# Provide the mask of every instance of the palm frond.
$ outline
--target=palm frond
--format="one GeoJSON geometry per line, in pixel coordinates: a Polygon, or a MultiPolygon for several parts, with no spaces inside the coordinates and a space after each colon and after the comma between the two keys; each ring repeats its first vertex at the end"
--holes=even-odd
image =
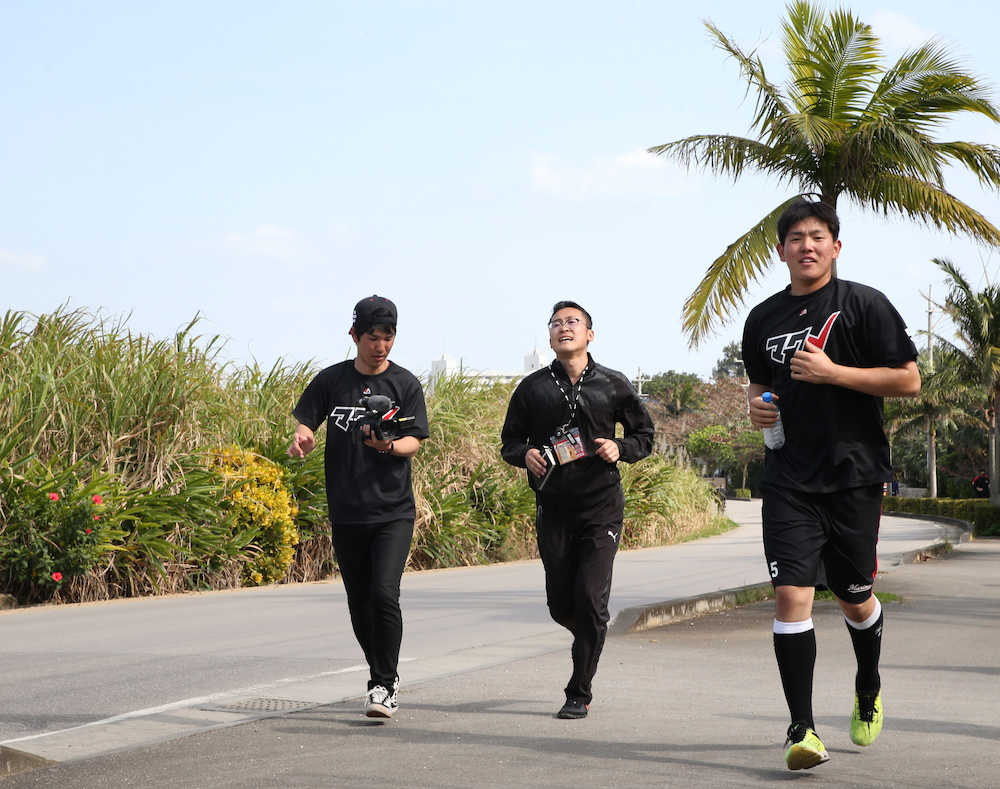
{"type": "Polygon", "coordinates": [[[869,26],[856,19],[847,11],[839,10],[830,14],[828,23],[819,27],[815,32],[810,46],[793,70],[799,74],[794,83],[797,93],[809,103],[809,111],[831,120],[854,121],[863,113],[877,84],[878,63],[880,55],[878,41],[869,26]]]}
{"type": "Polygon", "coordinates": [[[711,22],[705,20],[704,25],[714,38],[717,47],[735,59],[739,63],[741,75],[748,80],[747,93],[753,88],[757,89],[755,116],[751,126],[761,131],[765,131],[778,119],[789,113],[787,102],[780,89],[767,79],[762,61],[752,53],[746,53],[734,43],[711,22]]]}
{"type": "Polygon", "coordinates": [[[707,169],[712,172],[737,178],[748,165],[762,172],[790,180],[799,177],[800,165],[786,153],[755,140],[727,135],[696,135],[684,139],[649,148],[648,152],[655,155],[669,157],[688,168],[694,165],[707,169]]]}
{"type": "Polygon", "coordinates": [[[984,115],[995,122],[1000,121],[1000,113],[992,101],[990,88],[965,70],[940,41],[932,39],[915,49],[903,54],[896,63],[886,71],[881,81],[873,93],[866,113],[867,117],[889,116],[900,124],[927,131],[942,124],[950,113],[971,112],[984,115]]]}
{"type": "Polygon", "coordinates": [[[868,179],[874,165],[885,170],[933,182],[941,188],[943,184],[942,162],[945,156],[935,143],[924,135],[896,122],[890,116],[863,119],[846,138],[841,150],[840,165],[845,183],[862,182],[868,179]]]}
{"type": "Polygon", "coordinates": [[[885,215],[892,211],[904,216],[955,234],[964,233],[985,244],[1000,246],[1000,231],[995,227],[980,213],[946,191],[932,184],[908,176],[885,172],[875,172],[864,185],[848,184],[844,190],[865,207],[885,215]]]}
{"type": "Polygon", "coordinates": [[[684,304],[682,311],[683,330],[688,334],[690,347],[694,347],[709,334],[718,320],[723,319],[742,305],[748,285],[759,277],[771,261],[777,242],[776,222],[779,216],[792,202],[801,199],[801,195],[796,195],[777,206],[742,236],[728,246],[725,252],[712,263],[705,276],[684,304]]]}
{"type": "MultiPolygon", "coordinates": [[[[797,0],[787,7],[788,17],[782,22],[783,44],[784,53],[790,70],[792,85],[796,85],[799,81],[810,78],[813,74],[809,61],[816,37],[823,24],[824,14],[822,7],[802,0],[797,0]]],[[[806,108],[797,102],[798,109],[803,112],[806,108]]]]}
{"type": "Polygon", "coordinates": [[[931,143],[935,150],[946,158],[964,165],[970,172],[976,176],[982,185],[1000,188],[1000,148],[986,144],[979,144],[961,141],[931,143]]]}

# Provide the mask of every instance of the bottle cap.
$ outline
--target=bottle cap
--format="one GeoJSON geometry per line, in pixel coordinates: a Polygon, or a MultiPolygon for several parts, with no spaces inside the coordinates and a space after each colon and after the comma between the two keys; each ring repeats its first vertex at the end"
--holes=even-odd
{"type": "Polygon", "coordinates": [[[769,403],[773,403],[773,396],[770,391],[766,391],[761,396],[763,401],[769,403]]]}

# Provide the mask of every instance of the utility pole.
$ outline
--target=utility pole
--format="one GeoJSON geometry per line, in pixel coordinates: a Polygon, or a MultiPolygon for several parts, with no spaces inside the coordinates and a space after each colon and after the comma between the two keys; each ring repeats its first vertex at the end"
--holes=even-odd
{"type": "Polygon", "coordinates": [[[641,366],[637,370],[636,382],[637,392],[638,396],[641,398],[645,397],[642,388],[643,382],[651,379],[647,376],[644,376],[641,370],[641,366]]]}
{"type": "MultiPolygon", "coordinates": [[[[928,479],[928,497],[937,498],[936,451],[936,426],[932,417],[927,415],[927,457],[928,479]]],[[[934,310],[931,295],[931,286],[929,284],[927,298],[927,313],[928,371],[932,374],[934,370],[933,351],[933,329],[932,318],[934,310]]]]}
{"type": "Polygon", "coordinates": [[[931,295],[932,285],[929,284],[927,298],[927,316],[928,358],[929,372],[934,372],[933,351],[933,329],[932,322],[933,308],[931,295]]]}

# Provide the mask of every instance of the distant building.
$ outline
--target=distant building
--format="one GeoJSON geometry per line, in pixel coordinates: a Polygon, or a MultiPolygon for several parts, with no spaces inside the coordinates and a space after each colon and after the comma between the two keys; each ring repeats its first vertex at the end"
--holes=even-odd
{"type": "Polygon", "coordinates": [[[463,359],[456,360],[445,353],[438,359],[432,361],[429,379],[427,388],[429,392],[433,391],[435,382],[444,376],[462,375],[476,379],[486,386],[498,383],[512,383],[537,370],[547,366],[550,362],[551,354],[542,352],[537,347],[523,357],[523,370],[518,373],[501,372],[492,370],[477,370],[465,367],[463,359]]]}

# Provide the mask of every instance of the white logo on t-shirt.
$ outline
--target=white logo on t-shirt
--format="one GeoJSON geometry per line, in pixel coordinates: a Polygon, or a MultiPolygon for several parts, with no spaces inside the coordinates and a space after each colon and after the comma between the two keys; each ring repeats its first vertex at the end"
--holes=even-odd
{"type": "Polygon", "coordinates": [[[344,406],[337,406],[330,412],[330,417],[336,427],[345,432],[349,431],[351,423],[355,421],[365,414],[365,409],[360,407],[344,406]]]}
{"type": "Polygon", "coordinates": [[[782,366],[794,352],[802,348],[807,340],[816,347],[824,350],[833,325],[841,311],[836,311],[829,316],[818,334],[812,334],[812,326],[790,333],[778,335],[768,338],[765,342],[765,348],[770,352],[771,360],[782,366]]]}

